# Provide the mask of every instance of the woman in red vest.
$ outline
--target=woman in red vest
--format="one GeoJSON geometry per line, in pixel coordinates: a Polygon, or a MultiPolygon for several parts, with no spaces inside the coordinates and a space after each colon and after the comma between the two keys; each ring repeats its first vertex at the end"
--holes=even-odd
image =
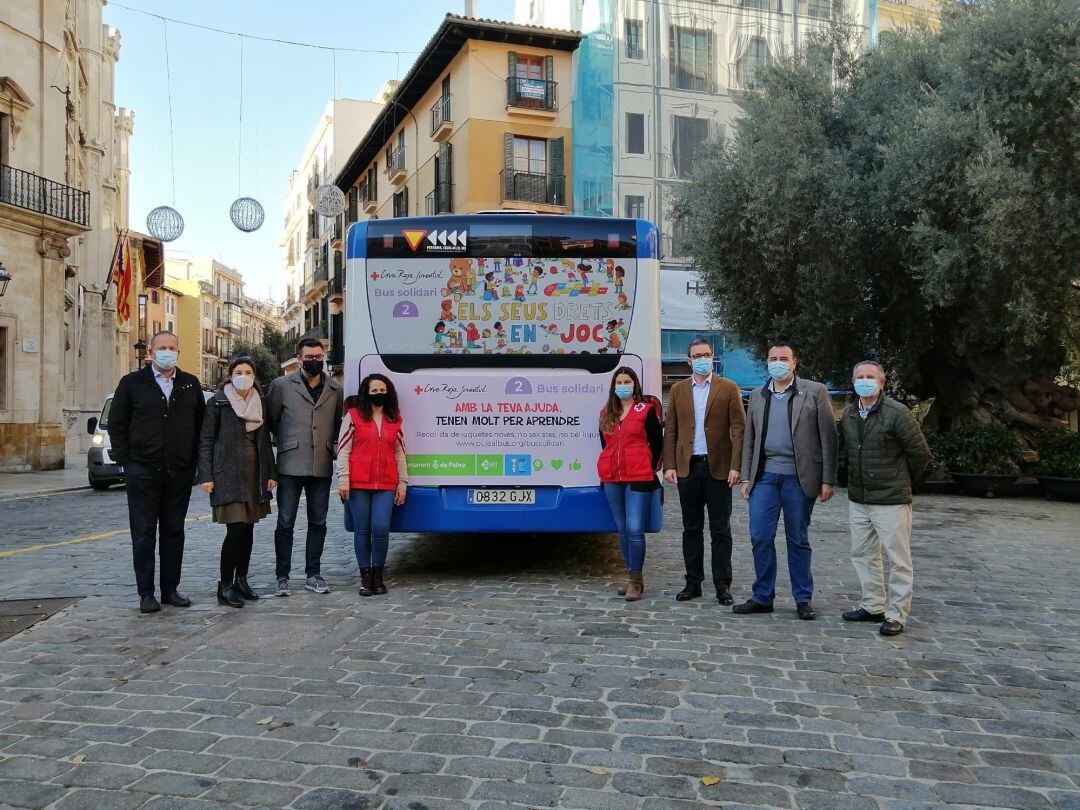
{"type": "Polygon", "coordinates": [[[405,503],[407,472],[402,423],[394,384],[382,374],[370,374],[361,381],[358,393],[344,414],[337,450],[337,470],[340,495],[350,511],[354,530],[354,548],[360,572],[360,596],[387,594],[383,576],[389,541],[389,529],[393,506],[405,503]]]}
{"type": "Polygon", "coordinates": [[[643,568],[646,547],[644,530],[654,491],[660,486],[656,472],[663,448],[663,430],[655,407],[645,399],[638,376],[633,369],[623,366],[615,371],[606,404],[600,414],[600,434],[602,449],[598,461],[598,472],[618,530],[621,552],[629,574],[628,586],[618,592],[629,601],[638,601],[644,593],[643,568]]]}

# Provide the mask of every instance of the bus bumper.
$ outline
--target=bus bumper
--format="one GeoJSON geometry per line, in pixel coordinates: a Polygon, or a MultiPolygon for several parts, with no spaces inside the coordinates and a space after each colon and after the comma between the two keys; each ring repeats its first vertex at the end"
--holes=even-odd
{"type": "Polygon", "coordinates": [[[571,488],[553,487],[536,487],[536,503],[531,505],[476,505],[467,503],[468,487],[451,486],[433,487],[417,487],[409,486],[405,504],[394,509],[390,530],[397,532],[480,533],[613,533],[616,529],[605,494],[599,486],[571,488]]]}

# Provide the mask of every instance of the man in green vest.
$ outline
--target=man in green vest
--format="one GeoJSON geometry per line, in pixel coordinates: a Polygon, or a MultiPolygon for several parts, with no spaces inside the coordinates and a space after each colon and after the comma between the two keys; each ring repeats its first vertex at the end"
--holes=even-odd
{"type": "Polygon", "coordinates": [[[859,398],[845,409],[841,422],[849,463],[849,518],[852,541],[851,558],[861,584],[862,599],[857,609],[843,613],[843,620],[881,623],[879,633],[894,637],[903,631],[910,609],[913,590],[913,573],[911,553],[912,485],[924,471],[930,461],[930,450],[918,424],[907,407],[884,395],[885,371],[876,361],[862,361],[853,368],[853,387],[859,398]],[[887,591],[883,573],[882,546],[889,557],[890,567],[887,591]]]}

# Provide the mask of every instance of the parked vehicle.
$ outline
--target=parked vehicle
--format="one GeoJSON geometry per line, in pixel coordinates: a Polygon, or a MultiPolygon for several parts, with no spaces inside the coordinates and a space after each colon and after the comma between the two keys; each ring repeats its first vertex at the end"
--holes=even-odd
{"type": "MultiPolygon", "coordinates": [[[[87,422],[87,431],[92,437],[87,459],[88,481],[93,490],[107,490],[112,484],[122,484],[124,480],[124,469],[111,457],[111,443],[107,428],[109,415],[113,398],[111,394],[106,397],[99,416],[89,418],[87,422]]],[[[204,399],[208,400],[214,392],[204,390],[204,399]]]]}

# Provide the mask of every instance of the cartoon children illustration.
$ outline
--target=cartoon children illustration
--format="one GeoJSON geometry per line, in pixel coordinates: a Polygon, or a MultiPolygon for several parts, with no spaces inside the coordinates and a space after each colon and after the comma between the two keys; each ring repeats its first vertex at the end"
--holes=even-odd
{"type": "Polygon", "coordinates": [[[613,259],[608,258],[604,260],[604,263],[606,271],[606,275],[609,282],[613,280],[613,276],[615,264],[613,259]]]}
{"type": "Polygon", "coordinates": [[[544,270],[542,266],[537,265],[532,268],[530,280],[528,287],[528,293],[535,296],[538,292],[538,286],[539,280],[544,276],[544,270]]]}
{"type": "Polygon", "coordinates": [[[446,299],[441,302],[441,310],[440,319],[443,321],[451,321],[455,320],[454,314],[452,308],[452,302],[450,299],[446,299]]]}
{"type": "Polygon", "coordinates": [[[505,328],[501,321],[496,321],[493,326],[494,334],[501,338],[505,336],[505,328]]]}
{"type": "Polygon", "coordinates": [[[577,265],[577,270],[581,278],[581,283],[583,288],[588,288],[589,284],[588,277],[588,273],[592,272],[592,268],[586,263],[582,262],[577,265]]]}
{"type": "Polygon", "coordinates": [[[466,349],[478,349],[477,342],[480,338],[480,333],[475,323],[471,321],[465,328],[466,349]]]}
{"type": "Polygon", "coordinates": [[[623,319],[612,319],[607,322],[605,327],[607,334],[607,347],[616,352],[621,351],[622,341],[619,330],[623,323],[623,319]]]}
{"type": "Polygon", "coordinates": [[[498,300],[499,296],[498,283],[495,279],[495,273],[490,271],[483,276],[485,281],[484,285],[483,300],[487,301],[498,300]]]}
{"type": "Polygon", "coordinates": [[[446,327],[445,322],[440,320],[436,324],[434,328],[434,344],[437,349],[441,349],[445,331],[446,331],[446,327]]]}
{"type": "Polygon", "coordinates": [[[525,285],[521,284],[517,284],[514,293],[514,300],[519,302],[523,302],[526,300],[525,295],[525,285]]]}
{"type": "Polygon", "coordinates": [[[623,289],[625,273],[625,269],[621,266],[614,266],[613,275],[613,280],[616,293],[621,293],[623,289]]]}
{"type": "Polygon", "coordinates": [[[631,309],[626,294],[619,292],[618,295],[618,301],[617,305],[619,309],[624,310],[631,309]]]}
{"type": "Polygon", "coordinates": [[[477,271],[468,260],[464,260],[468,263],[465,276],[465,295],[473,295],[477,279],[477,271]]]}

